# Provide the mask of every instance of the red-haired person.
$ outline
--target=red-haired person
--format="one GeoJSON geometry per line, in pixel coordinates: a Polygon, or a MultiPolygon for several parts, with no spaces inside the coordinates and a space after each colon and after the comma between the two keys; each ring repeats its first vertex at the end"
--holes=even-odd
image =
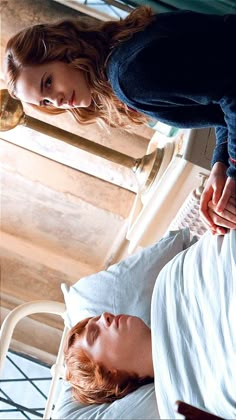
{"type": "Polygon", "coordinates": [[[105,312],[101,316],[93,317],[83,320],[74,326],[70,331],[68,335],[64,351],[66,367],[66,379],[72,386],[73,394],[76,399],[87,404],[110,402],[123,397],[136,389],[142,385],[153,382],[154,375],[151,348],[151,329],[139,318],[134,316],[124,315],[115,315],[105,312]]]}

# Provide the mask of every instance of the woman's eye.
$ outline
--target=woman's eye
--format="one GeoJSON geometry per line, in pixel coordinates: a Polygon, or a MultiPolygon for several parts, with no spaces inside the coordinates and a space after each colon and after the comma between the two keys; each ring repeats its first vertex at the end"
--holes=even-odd
{"type": "Polygon", "coordinates": [[[50,88],[52,83],[52,78],[50,77],[48,77],[45,82],[45,88],[50,88]]]}
{"type": "Polygon", "coordinates": [[[47,106],[52,104],[51,103],[48,99],[44,99],[43,102],[43,106],[47,106]]]}

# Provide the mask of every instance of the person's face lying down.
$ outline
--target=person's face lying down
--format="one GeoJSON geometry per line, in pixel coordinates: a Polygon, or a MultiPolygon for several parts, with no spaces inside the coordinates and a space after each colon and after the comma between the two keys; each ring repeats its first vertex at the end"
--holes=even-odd
{"type": "Polygon", "coordinates": [[[89,318],[82,335],[77,340],[76,347],[81,348],[85,351],[89,358],[98,363],[102,364],[108,369],[115,369],[139,373],[140,375],[148,373],[142,371],[142,365],[146,366],[147,359],[151,359],[151,330],[140,318],[128,315],[113,315],[109,313],[104,313],[100,316],[89,318]]]}
{"type": "Polygon", "coordinates": [[[83,71],[73,68],[69,64],[62,62],[56,61],[45,64],[30,66],[23,68],[16,83],[16,95],[21,101],[39,106],[50,106],[58,108],[67,109],[82,107],[88,107],[91,103],[91,92],[85,78],[85,74],[83,71]]]}

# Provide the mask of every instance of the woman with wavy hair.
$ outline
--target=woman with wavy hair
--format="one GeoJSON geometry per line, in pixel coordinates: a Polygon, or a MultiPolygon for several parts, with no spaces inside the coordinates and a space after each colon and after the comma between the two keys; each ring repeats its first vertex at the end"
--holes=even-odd
{"type": "MultiPolygon", "coordinates": [[[[225,233],[224,225],[216,225],[209,214],[208,203],[212,200],[219,214],[225,209],[230,197],[236,196],[236,85],[235,81],[236,67],[233,52],[235,48],[236,30],[236,15],[214,15],[185,11],[163,13],[155,15],[150,8],[143,6],[132,11],[124,20],[92,23],[81,20],[67,20],[55,23],[35,25],[18,33],[9,40],[6,50],[6,80],[9,91],[12,96],[48,112],[70,112],[80,125],[97,121],[115,127],[130,128],[130,125],[147,123],[150,117],[173,126],[185,128],[215,127],[216,137],[216,146],[213,154],[212,169],[201,198],[200,213],[208,228],[214,233],[225,233]]],[[[235,208],[228,218],[235,221],[235,208]]]]}
{"type": "Polygon", "coordinates": [[[115,315],[105,312],[100,316],[85,319],[76,324],[69,332],[64,350],[66,369],[66,380],[71,383],[74,397],[83,403],[93,404],[94,403],[107,403],[123,397],[136,389],[142,385],[153,382],[154,375],[151,351],[151,329],[139,318],[134,316],[124,315],[115,315]]]}
{"type": "MultiPolygon", "coordinates": [[[[129,122],[142,123],[149,120],[144,115],[128,107],[116,97],[106,75],[106,63],[112,50],[123,41],[128,39],[133,34],[145,28],[153,19],[151,9],[143,7],[134,11],[129,17],[119,22],[101,22],[93,23],[80,20],[65,20],[50,24],[40,24],[27,28],[14,36],[8,41],[5,57],[7,86],[10,94],[14,97],[33,104],[48,112],[57,113],[69,111],[80,124],[86,124],[101,120],[111,126],[127,126],[129,122]],[[23,96],[19,91],[18,80],[23,71],[29,68],[26,78],[30,81],[31,67],[35,73],[36,67],[55,62],[61,64],[59,72],[66,86],[72,81],[72,91],[68,86],[66,91],[62,90],[61,96],[57,97],[57,91],[52,96],[53,85],[57,82],[49,70],[46,77],[43,81],[42,89],[35,98],[28,88],[27,95],[23,96]],[[76,77],[76,73],[80,74],[81,78],[77,77],[78,86],[73,85],[73,77],[76,77]]],[[[36,78],[32,81],[37,83],[36,78]]]]}

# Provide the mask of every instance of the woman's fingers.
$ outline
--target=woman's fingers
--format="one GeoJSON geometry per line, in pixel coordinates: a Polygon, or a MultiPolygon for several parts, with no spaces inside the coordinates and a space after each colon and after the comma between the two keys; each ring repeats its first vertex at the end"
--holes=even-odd
{"type": "Polygon", "coordinates": [[[208,203],[212,200],[212,196],[213,190],[211,186],[208,188],[207,186],[204,190],[201,196],[199,210],[200,216],[202,220],[208,229],[213,230],[211,229],[215,230],[216,228],[216,226],[211,217],[209,213],[208,203]]]}
{"type": "Polygon", "coordinates": [[[235,206],[234,209],[236,213],[236,196],[234,197],[230,197],[229,202],[231,204],[235,206]]]}
{"type": "Polygon", "coordinates": [[[215,206],[216,205],[217,205],[222,195],[222,192],[224,187],[221,183],[220,185],[217,185],[213,191],[212,200],[215,206]]]}
{"type": "Polygon", "coordinates": [[[226,207],[226,211],[227,210],[230,212],[236,217],[236,197],[230,197],[230,198],[226,207]]]}
{"type": "Polygon", "coordinates": [[[208,229],[214,234],[225,234],[228,229],[236,229],[236,181],[226,176],[226,167],[218,162],[213,167],[203,192],[200,201],[200,209],[199,207],[200,216],[208,229]]]}
{"type": "Polygon", "coordinates": [[[225,230],[224,229],[224,228],[229,229],[236,229],[236,222],[231,219],[230,217],[227,219],[226,219],[220,215],[214,212],[213,210],[209,209],[209,212],[212,219],[217,226],[216,231],[217,233],[225,230]]]}
{"type": "Polygon", "coordinates": [[[207,182],[206,187],[209,185],[211,186],[213,191],[212,194],[212,200],[215,206],[218,202],[222,194],[225,184],[227,178],[226,173],[227,168],[224,164],[220,162],[216,162],[212,168],[207,182]]]}
{"type": "MultiPolygon", "coordinates": [[[[212,211],[213,211],[214,215],[215,215],[213,219],[215,223],[217,223],[216,220],[219,216],[220,219],[228,221],[236,225],[236,214],[235,199],[233,198],[229,200],[227,205],[225,209],[220,213],[218,213],[212,201],[210,201],[208,205],[209,207],[209,214],[211,210],[212,211]]],[[[211,216],[212,218],[212,213],[211,211],[211,216]]],[[[233,227],[231,226],[226,226],[229,227],[233,227]]]]}
{"type": "Polygon", "coordinates": [[[230,198],[231,197],[236,197],[236,180],[235,180],[231,178],[227,178],[222,194],[219,201],[218,200],[217,206],[216,208],[217,212],[221,212],[225,209],[230,198]]]}
{"type": "Polygon", "coordinates": [[[200,200],[200,216],[208,229],[210,229],[213,234],[225,234],[228,229],[236,229],[236,180],[226,177],[226,166],[218,161],[213,167],[210,174],[200,200]]]}

